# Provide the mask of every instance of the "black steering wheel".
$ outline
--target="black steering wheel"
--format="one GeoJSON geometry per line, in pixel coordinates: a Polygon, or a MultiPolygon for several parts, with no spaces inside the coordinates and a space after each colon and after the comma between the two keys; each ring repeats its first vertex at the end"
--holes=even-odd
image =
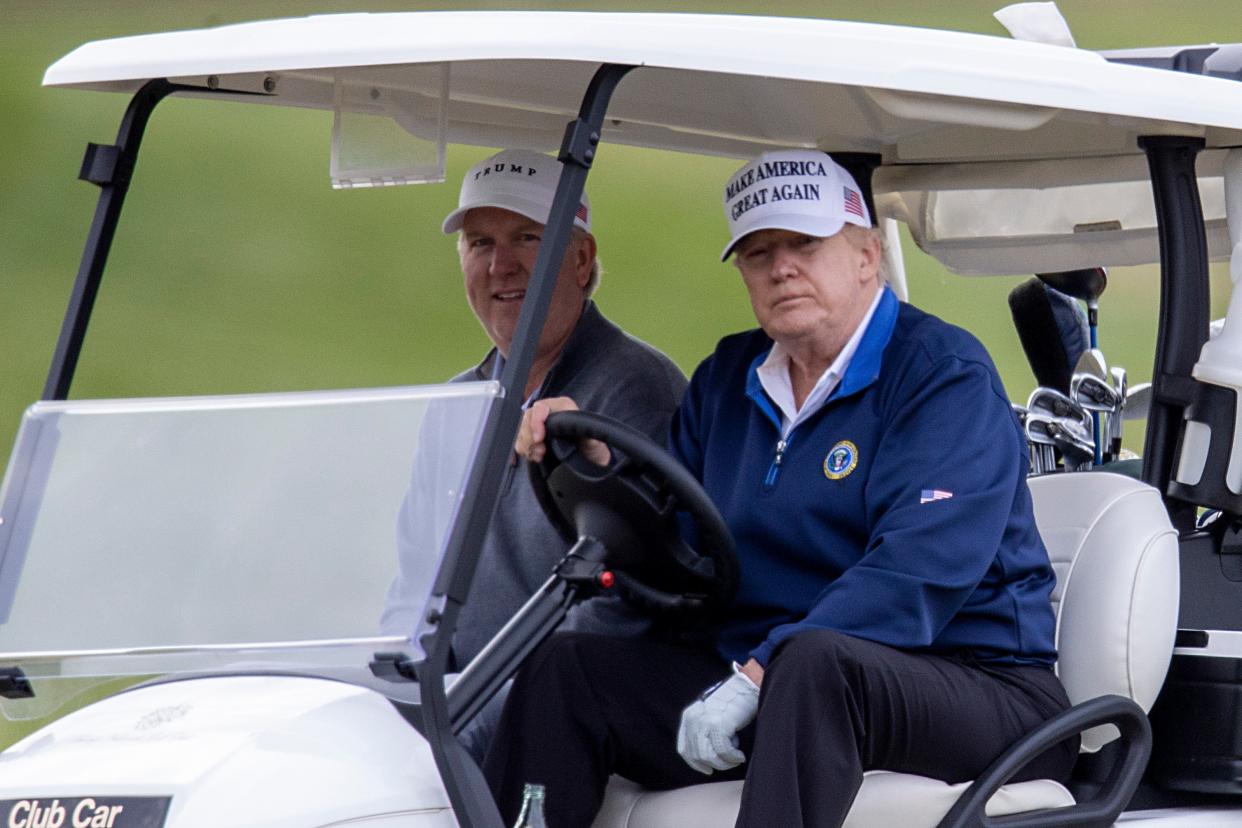
{"type": "Polygon", "coordinates": [[[589,537],[605,547],[604,564],[610,569],[617,589],[624,598],[655,614],[685,614],[708,617],[718,615],[731,601],[738,582],[738,567],[733,537],[719,512],[697,480],[674,457],[647,436],[607,416],[581,411],[554,412],[547,420],[547,451],[541,463],[529,463],[530,480],[543,510],[569,544],[589,537]],[[600,467],[578,452],[578,440],[591,437],[608,445],[613,455],[609,467],[600,467]],[[693,546],[681,536],[679,513],[692,520],[697,540],[693,546]]]}

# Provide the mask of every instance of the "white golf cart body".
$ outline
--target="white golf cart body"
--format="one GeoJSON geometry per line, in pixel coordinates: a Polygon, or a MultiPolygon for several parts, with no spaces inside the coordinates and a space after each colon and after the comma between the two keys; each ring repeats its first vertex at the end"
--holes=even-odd
{"type": "MultiPolygon", "coordinates": [[[[1235,282],[1242,262],[1242,87],[1224,49],[1186,72],[1156,67],[1168,54],[1113,56],[1058,46],[949,32],[816,20],[686,15],[448,12],[311,17],[111,40],[84,45],[48,69],[45,84],[137,94],[115,147],[91,147],[81,175],[104,190],[45,396],[27,415],[0,496],[0,657],[6,716],[45,715],[93,683],[119,676],[158,679],[71,713],[0,754],[0,806],[10,826],[69,825],[499,825],[478,773],[452,738],[475,700],[456,704],[442,681],[456,611],[465,596],[520,410],[520,395],[547,301],[550,269],[598,141],[738,158],[777,147],[816,147],[850,156],[869,173],[878,216],[906,223],[921,248],[961,274],[1028,273],[1163,261],[1161,331],[1143,474],[1151,508],[1183,534],[1182,549],[1221,542],[1193,531],[1197,504],[1239,514],[1242,454],[1232,428],[1194,418],[1196,387],[1237,388],[1234,313],[1207,350],[1206,260],[1232,257],[1235,282]],[[373,186],[434,179],[442,173],[444,142],[557,150],[569,160],[510,360],[498,383],[370,391],[175,400],[63,402],[147,114],[166,94],[336,111],[334,176],[339,186],[373,186]],[[397,566],[391,528],[412,480],[428,481],[438,506],[419,562],[418,629],[382,635],[378,620],[397,566]],[[380,159],[355,141],[377,125],[398,127],[414,144],[380,159]],[[1157,207],[1170,197],[1183,206],[1176,228],[1157,207]]],[[[1181,625],[1199,632],[1176,650],[1179,658],[1228,662],[1242,655],[1242,620],[1206,621],[1183,601],[1181,625]]],[[[1242,821],[1242,796],[1142,815],[1161,825],[1242,821]]],[[[461,683],[482,698],[525,654],[509,645],[507,669],[461,683]]],[[[1182,790],[1242,794],[1228,779],[1182,790]]]]}

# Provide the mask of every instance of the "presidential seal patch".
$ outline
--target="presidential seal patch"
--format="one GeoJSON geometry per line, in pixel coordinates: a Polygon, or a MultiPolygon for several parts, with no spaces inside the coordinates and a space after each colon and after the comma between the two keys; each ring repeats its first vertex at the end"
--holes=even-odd
{"type": "Polygon", "coordinates": [[[858,461],[858,450],[856,445],[850,441],[844,440],[835,444],[824,459],[823,470],[826,477],[832,480],[839,480],[849,475],[856,468],[858,461]]]}

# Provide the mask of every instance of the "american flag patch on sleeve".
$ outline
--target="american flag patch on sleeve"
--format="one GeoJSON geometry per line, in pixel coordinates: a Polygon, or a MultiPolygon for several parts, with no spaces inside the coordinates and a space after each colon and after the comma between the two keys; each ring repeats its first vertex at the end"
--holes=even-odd
{"type": "Polygon", "coordinates": [[[921,491],[920,500],[920,504],[941,500],[952,499],[953,493],[949,491],[936,489],[925,489],[921,491]]]}

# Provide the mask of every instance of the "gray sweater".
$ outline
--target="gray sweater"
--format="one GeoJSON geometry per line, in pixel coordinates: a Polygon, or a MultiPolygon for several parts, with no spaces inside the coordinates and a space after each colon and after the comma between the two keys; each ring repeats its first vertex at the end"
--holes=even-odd
{"type": "MultiPolygon", "coordinates": [[[[669,358],[656,349],[625,333],[601,314],[593,302],[588,302],[561,356],[546,377],[535,398],[566,396],[573,398],[582,410],[604,414],[648,434],[662,446],[666,443],[668,425],[687,383],[683,374],[669,358]]],[[[495,513],[486,537],[468,599],[463,605],[453,643],[458,668],[468,664],[548,577],[567,550],[567,544],[543,514],[529,482],[525,459],[519,459],[506,469],[495,513]]],[[[575,606],[561,628],[624,635],[638,634],[647,628],[649,622],[617,597],[599,597],[575,606]]],[[[416,618],[404,618],[396,601],[401,576],[393,586],[383,624],[385,630],[412,633],[416,618]]],[[[478,366],[453,378],[453,382],[479,381],[493,378],[498,352],[493,348],[478,366]]]]}

